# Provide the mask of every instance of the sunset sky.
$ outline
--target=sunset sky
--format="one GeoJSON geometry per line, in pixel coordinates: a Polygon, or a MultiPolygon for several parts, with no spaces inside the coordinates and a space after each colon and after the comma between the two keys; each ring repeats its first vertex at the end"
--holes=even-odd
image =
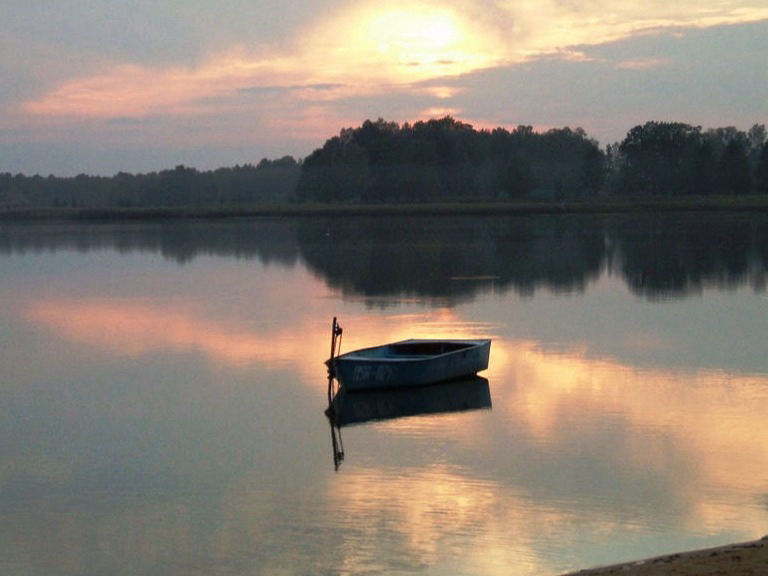
{"type": "Polygon", "coordinates": [[[528,124],[539,130],[562,126],[582,127],[603,145],[621,140],[631,127],[649,120],[682,121],[707,128],[733,125],[743,130],[768,119],[768,0],[588,1],[555,0],[402,2],[355,1],[193,0],[42,0],[35,2],[4,0],[0,25],[0,172],[67,176],[82,173],[111,175],[119,171],[141,173],[183,164],[204,170],[289,155],[302,158],[344,127],[355,127],[368,118],[410,122],[450,114],[479,128],[528,124]]]}

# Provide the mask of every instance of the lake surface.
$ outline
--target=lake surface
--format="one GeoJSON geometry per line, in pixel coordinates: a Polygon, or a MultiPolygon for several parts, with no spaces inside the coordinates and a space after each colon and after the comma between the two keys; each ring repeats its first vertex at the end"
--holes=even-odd
{"type": "Polygon", "coordinates": [[[4,575],[457,574],[549,575],[673,551],[757,538],[768,533],[768,295],[768,217],[709,215],[346,219],[262,219],[222,222],[0,224],[0,572],[4,575]],[[489,401],[465,399],[454,389],[423,390],[419,398],[359,398],[357,417],[410,415],[333,428],[327,417],[326,359],[333,315],[345,326],[342,351],[408,337],[492,337],[490,368],[471,387],[489,401]]]}

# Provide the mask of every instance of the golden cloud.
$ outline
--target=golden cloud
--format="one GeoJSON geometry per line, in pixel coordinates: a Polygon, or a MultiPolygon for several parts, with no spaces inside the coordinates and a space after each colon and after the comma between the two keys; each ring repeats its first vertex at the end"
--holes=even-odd
{"type": "MultiPolygon", "coordinates": [[[[377,94],[418,82],[460,75],[488,67],[513,64],[546,54],[571,58],[584,56],[572,50],[574,46],[599,44],[662,28],[701,27],[768,19],[768,8],[738,0],[711,6],[698,3],[638,2],[620,3],[594,2],[586,6],[553,1],[526,0],[481,6],[463,2],[379,3],[350,4],[339,12],[306,26],[285,49],[250,49],[241,45],[189,67],[145,67],[122,63],[93,75],[65,82],[39,98],[23,103],[22,110],[28,115],[46,117],[110,118],[208,114],[242,102],[246,94],[277,89],[283,102],[328,102],[363,94],[377,94]],[[313,90],[312,86],[324,86],[323,91],[313,90]]],[[[444,90],[435,97],[448,97],[444,90]]]]}

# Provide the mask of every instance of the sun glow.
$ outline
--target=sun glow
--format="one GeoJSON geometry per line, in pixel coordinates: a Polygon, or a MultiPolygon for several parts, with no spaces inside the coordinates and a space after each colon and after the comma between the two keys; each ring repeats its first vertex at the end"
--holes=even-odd
{"type": "Polygon", "coordinates": [[[324,69],[326,73],[352,75],[360,81],[366,80],[378,82],[403,83],[464,73],[497,63],[499,59],[498,48],[501,44],[493,41],[494,33],[476,21],[448,6],[423,4],[414,6],[403,4],[383,7],[376,5],[362,6],[319,23],[309,31],[305,40],[305,51],[310,55],[323,46],[324,69]]]}
{"type": "Polygon", "coordinates": [[[411,12],[399,10],[375,15],[365,28],[366,33],[372,45],[376,47],[381,55],[410,66],[414,65],[418,66],[450,61],[453,52],[459,50],[464,36],[453,16],[447,13],[434,14],[419,12],[411,12]]]}

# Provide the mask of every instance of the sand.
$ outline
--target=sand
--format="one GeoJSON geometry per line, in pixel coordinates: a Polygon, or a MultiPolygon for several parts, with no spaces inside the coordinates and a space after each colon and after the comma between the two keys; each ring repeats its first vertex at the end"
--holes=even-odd
{"type": "Polygon", "coordinates": [[[768,576],[768,535],[760,540],[689,552],[677,553],[639,561],[578,571],[566,576],[605,576],[610,575],[633,576],[744,576],[748,575],[761,576],[768,576]]]}

